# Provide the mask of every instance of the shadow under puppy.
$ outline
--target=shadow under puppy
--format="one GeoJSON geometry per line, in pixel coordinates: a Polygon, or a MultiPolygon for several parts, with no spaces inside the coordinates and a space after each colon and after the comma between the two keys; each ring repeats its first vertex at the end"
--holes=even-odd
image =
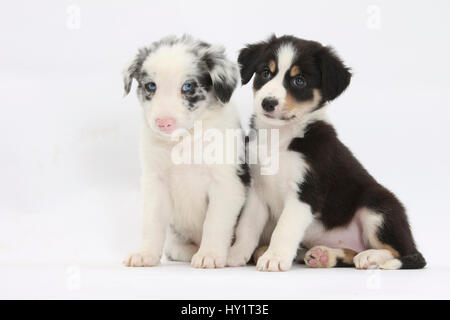
{"type": "MultiPolygon", "coordinates": [[[[416,248],[410,229],[404,207],[394,195],[375,180],[339,140],[325,113],[326,104],[340,95],[350,83],[351,73],[330,47],[325,47],[316,42],[299,39],[292,36],[273,37],[269,40],[249,45],[241,51],[238,59],[243,84],[248,83],[253,76],[254,110],[251,126],[257,132],[263,129],[279,129],[279,146],[273,146],[270,142],[256,141],[260,147],[264,144],[271,156],[279,156],[279,171],[272,175],[261,175],[259,164],[250,166],[252,181],[247,202],[236,231],[236,240],[229,253],[227,264],[231,266],[245,265],[255,250],[254,256],[259,271],[288,271],[296,257],[311,267],[355,266],[360,269],[375,267],[386,269],[413,268],[422,268],[427,264],[416,248]],[[302,248],[310,249],[305,254],[303,249],[298,252],[300,243],[302,248]]],[[[257,138],[250,136],[251,144],[257,138]]]]}
{"type": "MultiPolygon", "coordinates": [[[[143,219],[142,241],[139,248],[125,259],[125,266],[153,266],[159,263],[165,246],[165,253],[170,260],[191,261],[192,267],[205,268],[224,267],[236,220],[244,204],[249,176],[237,162],[207,164],[203,161],[198,162],[174,163],[171,152],[179,139],[172,139],[177,129],[184,132],[183,138],[190,137],[192,143],[204,143],[204,149],[208,144],[194,136],[196,124],[201,123],[200,139],[209,128],[222,133],[229,129],[240,129],[240,123],[236,108],[228,103],[239,79],[239,71],[237,65],[227,59],[223,48],[196,40],[189,36],[177,37],[167,37],[140,50],[124,70],[125,94],[129,93],[133,79],[138,83],[137,93],[142,109],[141,153],[142,173],[143,219]]],[[[243,145],[239,152],[244,153],[243,145]]],[[[186,151],[193,146],[188,145],[186,151]]]]}

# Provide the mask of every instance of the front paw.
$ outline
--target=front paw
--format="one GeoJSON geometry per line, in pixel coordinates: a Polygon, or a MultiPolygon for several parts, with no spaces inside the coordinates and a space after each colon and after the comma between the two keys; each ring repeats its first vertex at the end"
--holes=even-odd
{"type": "Polygon", "coordinates": [[[290,269],[292,265],[293,259],[284,255],[275,253],[268,250],[258,259],[257,264],[257,270],[262,271],[278,272],[279,271],[286,271],[290,269]]]}
{"type": "Polygon", "coordinates": [[[128,256],[123,262],[124,265],[128,267],[149,267],[158,265],[160,261],[161,257],[161,255],[159,255],[144,251],[136,251],[128,256]]]}
{"type": "Polygon", "coordinates": [[[203,252],[199,251],[192,257],[191,262],[191,266],[195,268],[223,268],[225,265],[226,261],[226,257],[222,255],[217,254],[213,252],[203,252]]]}
{"type": "Polygon", "coordinates": [[[250,260],[251,252],[250,250],[250,254],[248,254],[248,250],[246,250],[243,248],[235,246],[232,246],[229,251],[227,261],[227,266],[232,267],[234,267],[245,266],[248,262],[250,260]]]}

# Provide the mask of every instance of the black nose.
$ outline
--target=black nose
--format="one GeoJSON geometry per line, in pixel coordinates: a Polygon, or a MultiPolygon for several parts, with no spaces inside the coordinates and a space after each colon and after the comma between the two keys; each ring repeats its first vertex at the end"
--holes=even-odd
{"type": "Polygon", "coordinates": [[[268,112],[272,112],[278,104],[278,100],[274,98],[264,98],[262,102],[262,107],[264,110],[268,112]]]}

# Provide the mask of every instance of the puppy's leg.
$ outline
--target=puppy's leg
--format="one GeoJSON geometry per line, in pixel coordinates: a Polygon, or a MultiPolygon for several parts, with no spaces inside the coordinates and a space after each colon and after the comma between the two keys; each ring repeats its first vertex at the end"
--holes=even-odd
{"type": "Polygon", "coordinates": [[[190,262],[193,256],[198,250],[198,246],[192,243],[190,243],[181,238],[175,231],[170,228],[166,241],[166,248],[165,253],[168,259],[174,261],[179,261],[190,262]]]}
{"type": "Polygon", "coordinates": [[[253,262],[256,264],[260,257],[267,251],[268,247],[269,246],[261,246],[256,249],[253,254],[252,257],[253,262]]]}
{"type": "Polygon", "coordinates": [[[305,264],[305,260],[306,254],[308,250],[307,248],[300,245],[300,246],[297,251],[296,258],[295,256],[294,262],[295,262],[299,264],[305,264]]]}
{"type": "Polygon", "coordinates": [[[306,265],[313,268],[320,268],[343,267],[353,267],[353,259],[357,252],[349,249],[331,248],[324,246],[315,246],[306,252],[304,259],[306,265]]]}
{"type": "Polygon", "coordinates": [[[243,211],[238,222],[238,225],[236,229],[236,239],[234,245],[229,249],[227,264],[229,266],[241,266],[246,265],[252,255],[253,252],[258,244],[260,236],[267,221],[268,216],[268,212],[267,208],[259,198],[256,191],[252,188],[249,192],[248,198],[243,211]]]}
{"type": "Polygon", "coordinates": [[[232,238],[234,226],[240,211],[242,209],[245,199],[245,189],[234,170],[229,174],[225,173],[219,180],[212,184],[208,195],[209,203],[208,208],[203,226],[202,238],[199,250],[192,258],[191,265],[196,268],[217,268],[224,267],[226,263],[227,253],[232,238]]]}
{"type": "Polygon", "coordinates": [[[398,269],[401,265],[400,261],[394,258],[394,256],[390,250],[384,249],[371,249],[360,252],[354,258],[354,263],[356,268],[359,269],[384,268],[382,267],[388,262],[397,260],[399,263],[395,263],[392,268],[385,267],[384,269],[398,269]]]}
{"type": "Polygon", "coordinates": [[[142,238],[140,247],[134,252],[129,255],[124,261],[124,265],[131,267],[144,267],[153,266],[159,264],[162,254],[170,212],[170,203],[169,192],[163,184],[153,176],[144,176],[142,185],[143,201],[142,232],[142,238]]]}
{"type": "Polygon", "coordinates": [[[362,234],[366,247],[371,249],[358,253],[354,258],[355,267],[359,269],[377,268],[384,269],[398,269],[403,268],[416,269],[423,268],[426,264],[425,260],[416,247],[412,236],[403,206],[392,194],[385,190],[381,190],[377,193],[371,194],[366,201],[368,206],[360,208],[357,213],[361,223],[363,232],[362,234]]]}
{"type": "Polygon", "coordinates": [[[257,269],[260,271],[285,271],[290,269],[305,231],[312,221],[313,218],[310,206],[298,199],[296,193],[286,195],[285,206],[283,210],[272,235],[269,247],[265,253],[259,259],[257,263],[257,269]]]}

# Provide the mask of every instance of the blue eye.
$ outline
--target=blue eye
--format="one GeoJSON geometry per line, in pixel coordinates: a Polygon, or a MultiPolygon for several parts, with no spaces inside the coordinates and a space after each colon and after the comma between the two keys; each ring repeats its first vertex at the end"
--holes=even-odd
{"type": "Polygon", "coordinates": [[[156,84],[154,82],[150,82],[145,84],[145,88],[148,92],[152,92],[156,91],[156,84]]]}
{"type": "Polygon", "coordinates": [[[193,88],[193,84],[189,82],[187,82],[183,84],[182,88],[182,92],[190,92],[193,88]]]}
{"type": "Polygon", "coordinates": [[[294,86],[298,87],[299,88],[305,88],[307,84],[306,80],[301,76],[299,76],[295,77],[292,81],[294,86]]]}
{"type": "Polygon", "coordinates": [[[265,68],[261,74],[261,75],[264,79],[268,79],[270,78],[272,74],[271,74],[270,70],[266,69],[265,68]]]}

